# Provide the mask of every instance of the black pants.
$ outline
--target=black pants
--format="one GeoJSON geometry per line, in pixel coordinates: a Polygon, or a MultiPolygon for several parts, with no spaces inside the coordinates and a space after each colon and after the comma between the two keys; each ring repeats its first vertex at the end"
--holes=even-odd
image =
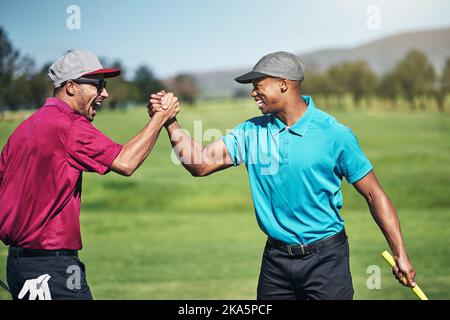
{"type": "MultiPolygon", "coordinates": [[[[13,299],[18,299],[18,296],[25,284],[26,280],[35,279],[45,274],[51,275],[48,281],[48,285],[52,300],[92,300],[91,292],[86,280],[86,273],[84,264],[79,260],[78,256],[69,256],[65,255],[55,256],[36,256],[38,257],[21,256],[17,254],[11,254],[11,250],[7,260],[7,280],[13,299]]],[[[29,300],[29,293],[21,299],[29,300]]]]}
{"type": "Polygon", "coordinates": [[[316,252],[303,256],[293,256],[274,247],[267,243],[264,251],[261,268],[257,292],[257,298],[260,300],[294,300],[298,299],[327,300],[352,300],[354,291],[353,288],[349,264],[349,248],[347,239],[328,248],[321,249],[316,252]]]}

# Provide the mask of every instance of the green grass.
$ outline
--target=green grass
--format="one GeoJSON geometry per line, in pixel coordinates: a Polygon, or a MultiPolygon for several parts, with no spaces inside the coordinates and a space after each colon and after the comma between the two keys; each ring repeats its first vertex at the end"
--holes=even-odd
{"type": "MultiPolygon", "coordinates": [[[[150,156],[133,177],[125,178],[112,173],[104,177],[93,174],[84,174],[81,222],[85,248],[81,252],[81,257],[87,266],[88,278],[94,297],[98,299],[254,299],[265,236],[258,228],[254,215],[245,167],[232,168],[205,178],[192,178],[181,166],[173,164],[170,158],[170,147],[166,133],[162,131],[162,135],[150,156]]],[[[355,113],[332,112],[341,122],[353,128],[363,149],[374,165],[377,176],[398,210],[407,247],[417,272],[417,281],[431,299],[450,299],[449,250],[447,243],[450,233],[450,118],[448,114],[426,113],[391,113],[367,111],[355,113]]],[[[393,279],[390,269],[379,255],[388,246],[372,218],[363,199],[350,185],[343,183],[344,205],[342,212],[350,239],[352,272],[356,299],[416,299],[409,289],[402,287],[393,279]],[[369,290],[366,285],[367,267],[377,264],[382,270],[381,290],[369,290]]],[[[179,117],[181,124],[192,132],[193,122],[202,120],[203,129],[216,128],[222,131],[258,114],[258,110],[250,100],[204,103],[192,108],[185,108],[179,117]]],[[[102,112],[97,117],[95,125],[117,141],[124,142],[145,125],[146,112],[142,107],[126,111],[102,112]]],[[[4,144],[19,120],[15,119],[0,122],[0,147],[4,144]]],[[[6,246],[0,247],[0,278],[5,279],[6,246]]],[[[0,288],[0,299],[8,299],[7,295],[0,288]]]]}

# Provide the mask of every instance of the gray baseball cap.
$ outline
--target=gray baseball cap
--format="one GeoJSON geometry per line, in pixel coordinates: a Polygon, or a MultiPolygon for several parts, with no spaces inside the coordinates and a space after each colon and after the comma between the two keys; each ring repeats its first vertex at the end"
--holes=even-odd
{"type": "Polygon", "coordinates": [[[304,73],[305,65],[296,55],[286,52],[275,52],[266,55],[260,59],[250,72],[235,78],[235,81],[242,83],[250,83],[256,79],[268,76],[284,78],[291,80],[304,81],[304,73]]]}
{"type": "Polygon", "coordinates": [[[60,87],[62,83],[68,80],[74,80],[83,76],[102,75],[106,78],[116,77],[120,75],[121,71],[120,69],[104,68],[97,57],[91,51],[83,49],[68,50],[63,56],[59,58],[50,66],[48,75],[52,81],[55,88],[60,87]]]}

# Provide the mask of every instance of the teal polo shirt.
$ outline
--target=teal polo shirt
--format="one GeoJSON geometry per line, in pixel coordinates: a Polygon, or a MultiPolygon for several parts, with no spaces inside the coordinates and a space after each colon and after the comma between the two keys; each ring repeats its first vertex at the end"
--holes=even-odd
{"type": "Polygon", "coordinates": [[[289,244],[307,244],[338,233],[343,229],[344,223],[339,211],[344,203],[340,187],[344,176],[351,185],[366,176],[372,169],[372,165],[362,151],[354,134],[351,129],[339,123],[334,117],[315,107],[313,100],[308,96],[302,96],[308,107],[302,117],[291,127],[286,126],[281,120],[271,114],[253,118],[237,126],[222,139],[235,166],[244,163],[247,169],[258,224],[264,233],[273,238],[289,244]]]}

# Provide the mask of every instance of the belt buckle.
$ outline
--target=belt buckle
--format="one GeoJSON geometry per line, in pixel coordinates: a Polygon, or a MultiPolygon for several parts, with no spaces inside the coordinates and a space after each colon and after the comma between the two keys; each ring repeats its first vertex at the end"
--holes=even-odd
{"type": "Polygon", "coordinates": [[[300,247],[301,253],[300,255],[304,256],[305,254],[306,256],[305,247],[303,244],[300,244],[296,245],[288,245],[288,253],[290,256],[294,256],[297,255],[292,252],[292,247],[300,247]]]}

